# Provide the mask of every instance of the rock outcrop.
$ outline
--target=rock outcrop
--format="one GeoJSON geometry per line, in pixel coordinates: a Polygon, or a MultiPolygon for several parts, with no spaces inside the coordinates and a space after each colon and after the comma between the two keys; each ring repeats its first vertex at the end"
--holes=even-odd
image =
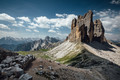
{"type": "Polygon", "coordinates": [[[106,42],[104,35],[105,30],[104,29],[101,21],[99,20],[95,20],[93,23],[93,13],[90,9],[88,12],[89,13],[87,13],[83,16],[79,15],[78,18],[79,19],[73,19],[72,21],[71,28],[71,32],[67,38],[66,37],[66,41],[68,39],[72,42],[90,42],[95,41],[102,42],[106,42]]]}
{"type": "MultiPolygon", "coordinates": [[[[26,69],[28,65],[34,60],[35,60],[35,57],[34,56],[30,54],[25,56],[21,55],[20,55],[17,53],[12,52],[5,50],[1,48],[0,49],[0,80],[16,80],[14,79],[18,80],[19,77],[24,74],[25,67],[26,69]]],[[[19,79],[22,80],[31,80],[29,79],[19,79]]]]}

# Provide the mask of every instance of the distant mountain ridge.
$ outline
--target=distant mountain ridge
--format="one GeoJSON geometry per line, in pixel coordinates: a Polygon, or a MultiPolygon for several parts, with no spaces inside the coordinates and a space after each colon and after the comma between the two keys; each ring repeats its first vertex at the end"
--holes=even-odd
{"type": "Polygon", "coordinates": [[[60,39],[47,36],[46,35],[45,39],[31,38],[20,38],[6,37],[0,39],[0,47],[8,50],[15,51],[26,51],[35,50],[44,49],[48,49],[53,47],[57,45],[58,44],[59,44],[60,39]]]}
{"type": "Polygon", "coordinates": [[[24,43],[29,42],[40,39],[38,38],[18,38],[8,37],[4,37],[0,39],[0,44],[10,44],[8,45],[13,44],[15,45],[24,43]]]}
{"type": "Polygon", "coordinates": [[[60,40],[52,37],[46,36],[45,39],[41,39],[34,41],[23,44],[18,45],[15,49],[15,51],[28,51],[33,50],[31,51],[35,50],[44,49],[49,49],[54,47],[60,43],[60,40]]]}

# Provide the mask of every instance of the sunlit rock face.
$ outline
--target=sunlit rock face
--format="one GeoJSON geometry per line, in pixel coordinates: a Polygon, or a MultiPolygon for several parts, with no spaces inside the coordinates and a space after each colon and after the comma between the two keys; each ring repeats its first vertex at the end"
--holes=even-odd
{"type": "Polygon", "coordinates": [[[84,42],[88,43],[94,41],[102,42],[106,42],[104,35],[105,30],[104,29],[102,23],[99,19],[94,21],[93,23],[93,13],[90,9],[84,16],[79,15],[77,20],[76,18],[75,20],[75,17],[72,21],[71,28],[71,32],[67,38],[65,39],[68,40],[68,39],[72,42],[84,42]]]}
{"type": "Polygon", "coordinates": [[[105,42],[104,32],[105,32],[104,28],[101,21],[98,19],[94,21],[94,36],[93,40],[96,41],[101,42],[105,42]]]}

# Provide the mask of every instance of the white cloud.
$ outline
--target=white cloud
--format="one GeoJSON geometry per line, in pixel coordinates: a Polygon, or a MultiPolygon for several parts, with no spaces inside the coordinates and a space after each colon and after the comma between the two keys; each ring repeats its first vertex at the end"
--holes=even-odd
{"type": "Polygon", "coordinates": [[[70,28],[71,23],[72,19],[77,17],[77,16],[73,14],[68,14],[70,15],[66,14],[61,15],[63,14],[57,14],[57,17],[59,16],[59,18],[53,18],[50,19],[45,16],[38,17],[34,18],[34,21],[39,25],[36,27],[45,28],[55,28],[56,27],[57,28],[62,27],[66,27],[70,28]],[[60,18],[60,16],[61,16],[61,17],[60,18]],[[63,16],[65,17],[62,17],[63,16]]]}
{"type": "Polygon", "coordinates": [[[93,15],[99,17],[102,22],[105,29],[105,34],[106,38],[111,40],[120,39],[120,37],[119,33],[115,33],[115,31],[119,31],[120,33],[120,21],[119,23],[120,19],[120,11],[116,11],[109,9],[108,10],[98,11],[100,12],[94,11],[95,13],[95,15],[93,15]]]}
{"type": "Polygon", "coordinates": [[[17,37],[22,36],[18,33],[14,32],[4,31],[0,30],[1,36],[0,34],[0,38],[5,37],[11,36],[12,37],[17,37]]]}
{"type": "Polygon", "coordinates": [[[30,25],[35,27],[39,25],[38,24],[33,22],[28,24],[30,24],[30,25]]]}
{"type": "Polygon", "coordinates": [[[69,35],[67,33],[63,33],[65,34],[58,32],[57,31],[57,35],[58,35],[62,37],[67,37],[69,35]]]}
{"type": "Polygon", "coordinates": [[[119,23],[120,19],[120,12],[117,12],[110,9],[102,11],[97,12],[96,10],[95,15],[96,16],[98,16],[102,22],[104,27],[106,31],[110,32],[116,28],[119,28],[120,30],[120,21],[119,23]]]}
{"type": "Polygon", "coordinates": [[[66,14],[60,14],[56,13],[56,16],[59,17],[64,17],[68,15],[66,14]]]}
{"type": "Polygon", "coordinates": [[[28,28],[33,29],[37,28],[35,27],[37,26],[28,26],[28,28]]]}
{"type": "MultiPolygon", "coordinates": [[[[36,29],[39,28],[45,28],[49,29],[48,32],[52,32],[57,34],[56,35],[62,36],[60,37],[66,36],[66,34],[62,34],[57,31],[60,31],[61,26],[62,27],[66,27],[70,29],[71,27],[71,22],[73,18],[77,18],[78,17],[74,14],[56,14],[56,17],[54,18],[49,18],[45,16],[42,16],[33,18],[33,20],[30,20],[29,17],[23,17],[25,16],[21,17],[16,17],[16,21],[15,18],[8,15],[4,13],[4,17],[0,17],[0,20],[6,20],[4,21],[14,22],[8,25],[11,26],[24,27],[26,31],[33,32],[31,31],[38,32],[40,31],[36,29]],[[5,17],[7,16],[8,18],[5,17]],[[25,27],[26,26],[28,27],[25,27]]],[[[10,35],[14,36],[17,36],[12,34],[14,33],[13,32],[11,32],[10,35]]],[[[7,35],[9,36],[9,33],[8,35],[6,31],[4,35],[6,36],[7,35]]],[[[26,36],[27,34],[25,35],[21,35],[22,36],[26,36]]],[[[23,34],[25,34],[24,32],[23,34]]],[[[19,35],[20,36],[19,34],[16,35],[19,35]]]]}
{"type": "Polygon", "coordinates": [[[24,27],[23,23],[24,25],[24,22],[23,21],[19,21],[11,25],[13,26],[20,27],[24,27]]]}
{"type": "Polygon", "coordinates": [[[30,22],[30,21],[29,17],[23,17],[25,16],[21,17],[17,17],[17,18],[26,22],[30,22]]]}
{"type": "Polygon", "coordinates": [[[31,32],[31,30],[30,29],[26,29],[26,31],[31,32]]]}
{"type": "Polygon", "coordinates": [[[52,29],[48,30],[48,32],[55,33],[56,31],[52,29]]]}
{"type": "Polygon", "coordinates": [[[50,28],[50,27],[49,23],[50,25],[50,20],[45,16],[39,16],[41,17],[37,17],[33,19],[36,23],[36,24],[32,25],[40,28],[50,28]]]}
{"type": "Polygon", "coordinates": [[[0,20],[6,21],[14,23],[15,22],[15,18],[10,16],[11,15],[9,15],[5,13],[1,13],[0,16],[0,20]]]}
{"type": "MultiPolygon", "coordinates": [[[[16,38],[36,38],[37,37],[38,39],[38,34],[37,36],[35,35],[31,35],[33,34],[29,35],[25,33],[21,33],[17,31],[6,31],[0,30],[0,34],[1,32],[0,37],[0,38],[4,37],[8,37],[8,36],[16,38]]],[[[41,34],[41,36],[42,36],[42,35],[41,34]]]]}
{"type": "Polygon", "coordinates": [[[110,40],[116,40],[114,41],[119,40],[120,40],[120,35],[119,34],[109,33],[105,33],[105,37],[110,40]]]}
{"type": "Polygon", "coordinates": [[[35,32],[40,32],[37,30],[32,30],[35,32]]]}
{"type": "Polygon", "coordinates": [[[0,24],[0,28],[5,29],[10,29],[7,25],[3,24],[0,24]]]}
{"type": "Polygon", "coordinates": [[[120,4],[120,0],[113,0],[109,3],[114,4],[120,4]]]}
{"type": "Polygon", "coordinates": [[[56,28],[56,30],[59,30],[59,28],[56,28]]]}
{"type": "Polygon", "coordinates": [[[116,28],[120,28],[120,22],[119,24],[120,19],[120,15],[114,17],[113,18],[109,17],[107,17],[101,18],[101,20],[103,24],[104,28],[105,26],[106,31],[111,31],[116,28]]]}

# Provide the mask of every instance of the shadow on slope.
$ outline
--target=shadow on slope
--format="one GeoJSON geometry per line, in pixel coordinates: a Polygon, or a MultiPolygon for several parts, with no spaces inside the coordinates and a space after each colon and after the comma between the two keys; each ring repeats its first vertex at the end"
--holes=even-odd
{"type": "Polygon", "coordinates": [[[102,44],[98,42],[94,41],[95,42],[89,43],[87,44],[94,48],[100,50],[110,51],[114,52],[116,52],[111,49],[116,47],[114,47],[108,43],[102,43],[102,44]]]}
{"type": "Polygon", "coordinates": [[[109,61],[103,58],[97,56],[91,53],[86,50],[84,50],[84,52],[80,54],[79,54],[75,57],[67,61],[68,64],[69,62],[69,66],[73,66],[74,67],[87,69],[96,70],[102,74],[106,79],[107,80],[120,80],[120,66],[117,65],[112,62],[109,61]]]}

